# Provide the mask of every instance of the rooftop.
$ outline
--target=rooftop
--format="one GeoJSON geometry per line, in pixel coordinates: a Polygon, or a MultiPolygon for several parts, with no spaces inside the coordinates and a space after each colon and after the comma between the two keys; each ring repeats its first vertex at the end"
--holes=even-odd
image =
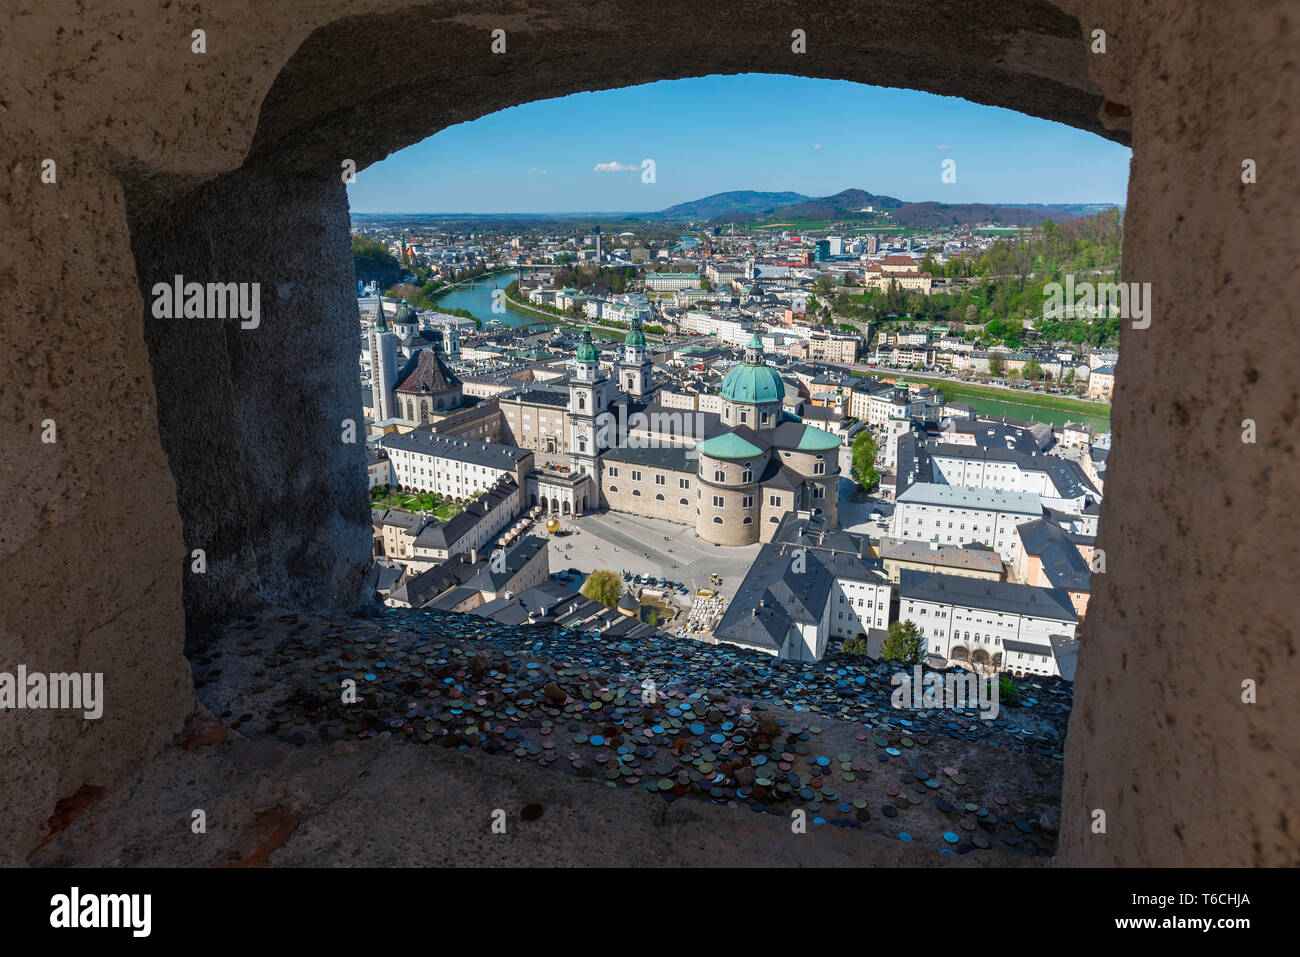
{"type": "Polygon", "coordinates": [[[976,509],[1042,516],[1041,497],[1035,493],[1024,493],[998,489],[988,489],[923,482],[917,482],[898,495],[896,500],[900,504],[915,504],[929,506],[976,509]]]}
{"type": "Polygon", "coordinates": [[[1013,583],[903,569],[900,574],[899,595],[902,600],[942,603],[1000,613],[1075,623],[1077,619],[1068,591],[1058,588],[1045,588],[1013,583]]]}

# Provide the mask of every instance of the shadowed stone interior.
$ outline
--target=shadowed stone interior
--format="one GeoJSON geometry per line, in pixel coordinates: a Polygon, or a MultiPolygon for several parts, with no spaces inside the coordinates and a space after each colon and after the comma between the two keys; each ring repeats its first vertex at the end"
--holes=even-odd
{"type": "Polygon", "coordinates": [[[1289,700],[1297,685],[1294,589],[1285,584],[1300,530],[1296,499],[1297,232],[1293,184],[1298,181],[1294,18],[1281,1],[1226,5],[1207,0],[936,3],[906,7],[878,1],[814,10],[777,2],[743,2],[719,10],[686,3],[403,3],[398,0],[309,0],[291,5],[231,2],[209,11],[130,0],[84,12],[22,0],[0,33],[0,298],[7,306],[0,448],[5,508],[0,514],[0,639],[5,668],[105,671],[108,702],[99,722],[53,711],[0,716],[0,761],[23,770],[0,783],[0,843],[21,860],[58,801],[86,785],[116,787],[180,732],[195,703],[181,648],[186,624],[246,612],[269,600],[318,609],[354,607],[369,529],[360,449],[340,442],[342,419],[362,420],[356,384],[356,326],[341,161],[365,166],[448,125],[539,97],[710,73],[783,72],[929,90],[1054,119],[1133,145],[1123,278],[1153,284],[1152,328],[1122,330],[1123,369],[1113,407],[1114,450],[1098,545],[1108,554],[1083,637],[1065,772],[1060,861],[1070,864],[1295,864],[1298,782],[1289,700]],[[196,281],[261,282],[261,328],[150,316],[151,286],[178,273],[196,281]],[[187,555],[205,546],[209,575],[190,576],[187,555]],[[508,54],[489,55],[490,30],[507,30],[508,54]],[[1259,704],[1239,703],[1244,678],[1259,682],[1259,704]],[[1092,29],[1107,30],[1107,54],[1087,52],[1092,29]],[[790,32],[807,30],[808,54],[790,54],[790,32]],[[39,182],[44,157],[57,160],[58,184],[39,182]],[[1242,159],[1258,162],[1259,183],[1241,184],[1242,159]],[[1259,443],[1241,444],[1241,421],[1256,420],[1259,443]],[[1107,810],[1107,834],[1090,832],[1093,808],[1107,810]],[[208,53],[192,54],[190,32],[205,29],[208,53]],[[56,444],[39,441],[45,418],[59,424],[56,444]]]}

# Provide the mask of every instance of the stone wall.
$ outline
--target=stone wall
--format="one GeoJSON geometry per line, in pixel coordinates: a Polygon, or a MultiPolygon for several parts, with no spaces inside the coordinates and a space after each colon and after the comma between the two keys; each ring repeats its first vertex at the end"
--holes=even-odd
{"type": "Polygon", "coordinates": [[[17,0],[0,35],[0,299],[6,306],[0,442],[0,642],[6,666],[105,672],[110,706],[99,722],[35,712],[0,716],[0,759],[23,770],[0,783],[0,845],[21,858],[57,801],[85,784],[112,786],[169,741],[193,706],[182,650],[185,623],[240,611],[269,595],[346,607],[368,542],[361,451],[339,442],[341,419],[361,416],[355,377],[356,306],[348,268],[343,160],[365,166],[444,127],[535,98],[700,74],[779,71],[925,89],[1061,121],[1134,145],[1123,276],[1153,285],[1156,314],[1148,330],[1125,329],[1114,413],[1114,443],[1099,545],[1108,553],[1080,650],[1077,704],[1067,748],[1061,859],[1068,864],[1297,863],[1294,809],[1300,780],[1289,703],[1298,681],[1294,589],[1285,586],[1300,531],[1296,489],[1297,240],[1298,74],[1290,67],[1296,21],[1285,2],[1069,0],[939,0],[903,18],[884,0],[813,9],[757,0],[724,21],[700,5],[591,2],[406,4],[400,0],[312,0],[284,5],[233,1],[210,9],[127,0],[95,8],[17,0]],[[262,282],[262,329],[154,321],[144,293],[167,270],[201,279],[262,282]],[[191,547],[208,549],[208,578],[186,577],[191,547]],[[488,55],[490,29],[508,30],[508,55],[488,55]],[[1090,55],[1086,41],[1094,28],[1108,31],[1107,53],[1090,55]],[[807,31],[807,54],[790,54],[791,30],[807,31]],[[1258,682],[1258,704],[1240,704],[1243,680],[1258,682]],[[1107,834],[1092,833],[1092,809],[1107,810],[1107,834]],[[57,162],[57,184],[40,183],[45,158],[57,162]],[[1258,163],[1258,183],[1240,181],[1245,158],[1258,163]],[[191,52],[193,29],[206,30],[207,53],[191,52]],[[1257,443],[1240,443],[1245,418],[1255,419],[1257,443]],[[58,424],[56,443],[39,441],[44,419],[58,424]]]}

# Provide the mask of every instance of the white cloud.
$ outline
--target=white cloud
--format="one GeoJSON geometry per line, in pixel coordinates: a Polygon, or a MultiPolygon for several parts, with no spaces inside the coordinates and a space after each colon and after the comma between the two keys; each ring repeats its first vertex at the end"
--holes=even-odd
{"type": "Polygon", "coordinates": [[[954,148],[950,145],[946,144],[942,144],[938,146],[937,145],[936,150],[941,151],[949,151],[954,148]]]}
{"type": "Polygon", "coordinates": [[[547,169],[540,169],[533,167],[535,168],[530,168],[528,172],[531,174],[535,174],[542,175],[546,174],[550,171],[547,169]]]}
{"type": "Polygon", "coordinates": [[[819,150],[822,149],[822,144],[819,143],[815,144],[811,147],[815,150],[819,150]]]}
{"type": "Polygon", "coordinates": [[[640,166],[634,164],[630,165],[621,164],[616,161],[611,161],[607,163],[599,163],[594,166],[593,172],[611,172],[634,171],[640,169],[640,166]]]}

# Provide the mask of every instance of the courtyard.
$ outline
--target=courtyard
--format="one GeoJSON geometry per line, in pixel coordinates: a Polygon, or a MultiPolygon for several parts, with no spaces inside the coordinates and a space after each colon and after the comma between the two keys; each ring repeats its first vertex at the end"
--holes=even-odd
{"type": "MultiPolygon", "coordinates": [[[[577,534],[550,536],[550,565],[552,573],[575,569],[585,575],[597,569],[665,579],[683,584],[689,589],[715,588],[727,602],[732,596],[758,553],[760,546],[725,547],[708,544],[697,537],[693,527],[640,516],[606,511],[563,520],[563,526],[577,529],[577,534]],[[715,573],[722,578],[722,586],[713,586],[710,577],[715,573]]],[[[676,596],[677,603],[685,605],[690,596],[676,596]]]]}

